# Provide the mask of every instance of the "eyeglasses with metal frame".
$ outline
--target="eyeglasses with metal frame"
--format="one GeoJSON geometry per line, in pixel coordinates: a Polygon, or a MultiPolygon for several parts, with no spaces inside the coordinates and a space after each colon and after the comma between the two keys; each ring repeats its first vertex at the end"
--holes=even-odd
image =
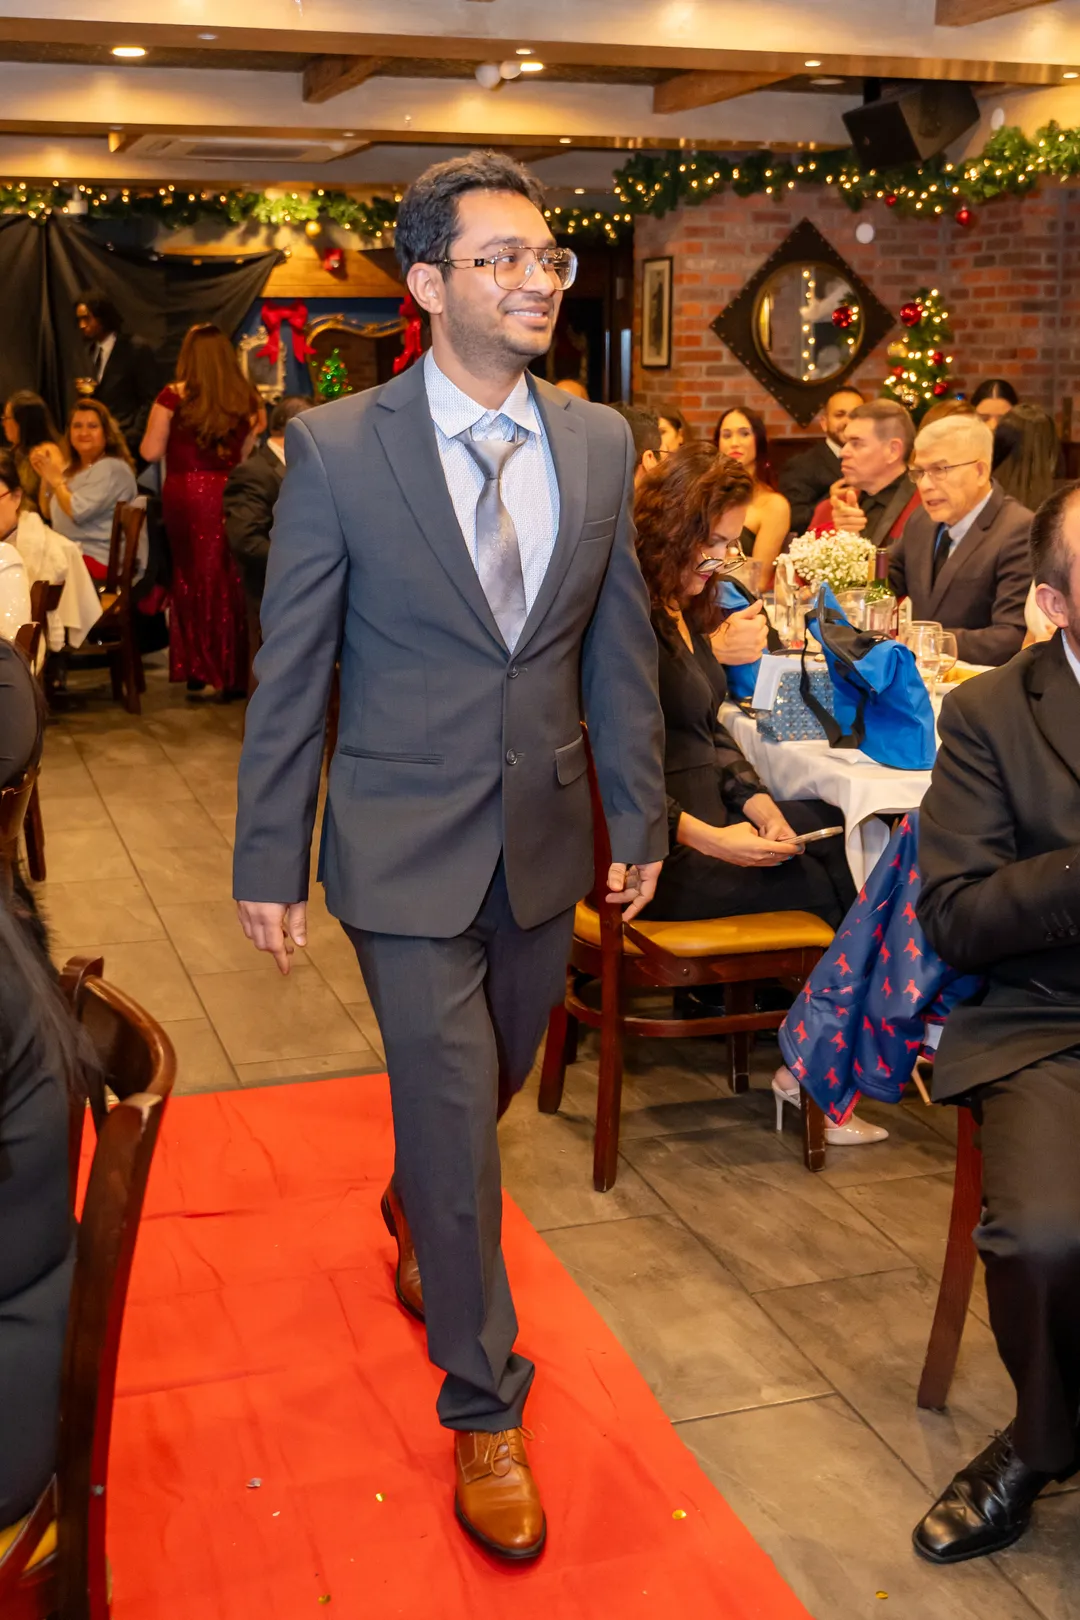
{"type": "Polygon", "coordinates": [[[574,282],[578,266],[577,255],[570,249],[558,247],[545,248],[540,250],[524,246],[507,248],[495,255],[471,258],[446,258],[435,262],[440,266],[455,268],[477,268],[491,266],[496,285],[507,291],[519,290],[527,285],[538,263],[557,282],[560,290],[566,291],[574,282]]]}

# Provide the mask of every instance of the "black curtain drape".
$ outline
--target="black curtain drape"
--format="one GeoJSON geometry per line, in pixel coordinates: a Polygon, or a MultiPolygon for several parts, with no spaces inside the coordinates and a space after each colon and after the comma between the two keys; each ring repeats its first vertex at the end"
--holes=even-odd
{"type": "Polygon", "coordinates": [[[170,378],[185,332],[195,322],[214,322],[232,337],[282,256],[278,250],[227,258],[212,256],[195,263],[185,255],[164,255],[147,248],[106,242],[79,222],[54,215],[42,221],[0,217],[0,282],[6,294],[0,306],[0,379],[5,397],[16,388],[33,388],[45,397],[60,424],[75,397],[74,378],[88,373],[89,358],[74,319],[74,305],[80,293],[93,286],[111,298],[122,315],[125,330],[146,340],[157,354],[162,385],[170,378]]]}

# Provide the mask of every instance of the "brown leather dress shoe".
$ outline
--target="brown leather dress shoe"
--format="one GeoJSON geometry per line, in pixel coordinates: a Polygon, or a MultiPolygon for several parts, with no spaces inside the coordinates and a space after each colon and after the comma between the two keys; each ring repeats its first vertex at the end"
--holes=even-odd
{"type": "Polygon", "coordinates": [[[523,1561],[538,1557],[546,1540],[546,1520],[524,1446],[527,1431],[516,1428],[500,1432],[460,1431],[455,1434],[456,1483],[455,1510],[457,1518],[469,1534],[490,1553],[505,1559],[523,1561]]]}
{"type": "Polygon", "coordinates": [[[394,1283],[396,1296],[406,1311],[420,1322],[425,1321],[421,1279],[411,1232],[401,1204],[392,1182],[384,1193],[380,1208],[387,1230],[397,1243],[398,1257],[394,1283]]]}

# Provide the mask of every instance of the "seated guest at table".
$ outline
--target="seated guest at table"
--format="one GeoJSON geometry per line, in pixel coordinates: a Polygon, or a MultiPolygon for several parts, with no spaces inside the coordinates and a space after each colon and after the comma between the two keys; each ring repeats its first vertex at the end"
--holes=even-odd
{"type": "MultiPolygon", "coordinates": [[[[62,1354],[74,1257],[74,1224],[69,1205],[67,1146],[69,1087],[81,1086],[81,1035],[57,989],[41,930],[24,887],[17,882],[13,894],[0,882],[0,1141],[3,1145],[3,1173],[0,1177],[0,1529],[15,1526],[33,1507],[55,1469],[62,1354]]],[[[4,665],[0,661],[0,703],[3,698],[4,665]]]]}
{"type": "Polygon", "coordinates": [[[1005,493],[1012,496],[1031,511],[1036,511],[1053,492],[1060,448],[1057,430],[1051,417],[1035,404],[1018,404],[1000,420],[994,434],[992,474],[1005,493]]]}
{"type": "Polygon", "coordinates": [[[1039,1491],[1080,1467],[1077,1424],[1080,1405],[1080,740],[1080,483],[1054,493],[1033,518],[1031,548],[1039,607],[1057,627],[1053,640],[1031,647],[1002,668],[961,686],[946,699],[939,720],[940,748],[921,816],[919,919],[933,948],[959,970],[986,975],[986,988],[975,1000],[954,1010],[944,1028],[934,1070],[934,1101],[969,1103],[981,1128],[984,1212],[974,1237],[985,1263],[990,1320],[1001,1356],[1017,1391],[1015,1420],[955,1478],[914,1532],[915,1549],[934,1562],[950,1563],[1006,1547],[1023,1532],[1039,1491]]]}
{"type": "Polygon", "coordinates": [[[611,406],[629,425],[634,442],[635,462],[634,481],[635,485],[661,461],[662,434],[657,414],[650,409],[620,403],[611,406]]]}
{"type": "Polygon", "coordinates": [[[90,375],[76,380],[76,386],[81,394],[92,395],[103,403],[116,421],[133,458],[138,455],[138,448],[158,386],[157,364],[153,349],[144,339],[124,332],[122,318],[114,303],[100,291],[89,290],[80,295],[74,307],[75,319],[89,350],[90,375]]]}
{"type": "Polygon", "coordinates": [[[757,588],[763,592],[771,588],[775,561],[783,547],[791,528],[791,514],[788,500],[777,491],[769,460],[768,443],[764,421],[758,413],[744,406],[734,406],[721,414],[714,429],[713,441],[720,453],[738,461],[750,474],[753,481],[753,496],[747,509],[742,540],[743,548],[757,563],[757,588]]]}
{"type": "Polygon", "coordinates": [[[20,628],[31,620],[30,582],[23,558],[13,541],[17,534],[22,493],[13,456],[9,450],[3,449],[0,453],[0,636],[12,642],[20,628]]]}
{"type": "Polygon", "coordinates": [[[861,533],[878,548],[899,539],[910,516],[919,507],[919,497],[907,468],[915,438],[915,426],[908,411],[898,402],[880,399],[861,404],[851,412],[845,429],[841,458],[841,475],[814,514],[811,527],[818,531],[832,528],[861,533]]]}
{"type": "MultiPolygon", "coordinates": [[[[40,758],[43,732],[44,702],[40,686],[20,648],[7,638],[0,637],[0,789],[9,786],[40,758]]],[[[9,886],[4,870],[0,867],[0,894],[9,886]]]]}
{"type": "Polygon", "coordinates": [[[1013,386],[1006,379],[995,378],[986,380],[977,386],[971,398],[971,405],[975,412],[991,431],[995,431],[998,424],[1019,402],[1019,398],[1013,386]]]}
{"type": "Polygon", "coordinates": [[[38,447],[31,459],[42,480],[43,514],[55,530],[78,544],[92,577],[99,583],[106,579],[114,511],[118,502],[132,502],[138,494],[131,455],[115,421],[101,401],[88,398],[74,407],[69,418],[67,441],[64,451],[50,445],[38,447]]]}
{"type": "Polygon", "coordinates": [[[32,463],[32,453],[42,446],[62,446],[61,437],[54,424],[45,401],[31,390],[21,390],[12,394],[5,404],[2,419],[5,439],[14,452],[21,486],[24,492],[24,510],[41,512],[40,496],[41,484],[40,475],[32,463]]]}
{"type": "Polygon", "coordinates": [[[816,419],[824,437],[816,441],[807,449],[790,458],[779,475],[778,488],[790,504],[790,526],[799,535],[809,528],[819,502],[826,498],[841,472],[841,451],[846,425],[853,410],[863,403],[863,396],[856,388],[840,387],[828,399],[816,419]]]}
{"type": "Polygon", "coordinates": [[[709,641],[718,621],[718,576],[701,567],[738,540],[754,490],[746,469],[691,443],[660,464],[639,484],[635,498],[638,556],[649,593],[659,658],[659,688],[666,729],[665,758],[671,850],[662,870],[655,899],[642,915],[679,920],[786,909],[810,910],[836,927],[855,895],[841,837],[813,844],[802,854],[796,832],[843,824],[839,811],[817,800],[777,805],[716,715],[726,695],[726,679],[709,641]]]}
{"type": "Polygon", "coordinates": [[[268,438],[230,472],[225,485],[223,500],[226,534],[229,548],[242,573],[247,608],[250,656],[254,657],[261,644],[260,612],[270,547],[274,509],[285,473],[285,428],[293,418],[312,407],[312,399],[302,396],[285,396],[271,408],[268,438]]]}
{"type": "Polygon", "coordinates": [[[892,552],[889,579],[898,597],[909,597],[914,620],[935,621],[956,634],[959,659],[982,665],[1003,665],[1020,649],[1025,633],[1024,606],[1031,579],[1028,539],[1032,513],[991,481],[992,438],[989,427],[971,417],[957,414],[921,429],[916,439],[911,472],[921,497],[923,510],[913,513],[892,552]]]}
{"type": "Polygon", "coordinates": [[[664,454],[669,454],[680,448],[687,440],[688,425],[683,414],[676,406],[664,405],[657,410],[661,439],[661,449],[664,454]]]}

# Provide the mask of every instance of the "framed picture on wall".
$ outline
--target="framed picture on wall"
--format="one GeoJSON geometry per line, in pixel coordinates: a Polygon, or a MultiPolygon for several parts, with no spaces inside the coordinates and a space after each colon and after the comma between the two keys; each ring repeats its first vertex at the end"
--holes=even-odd
{"type": "Polygon", "coordinates": [[[671,364],[672,286],[672,257],[661,257],[645,260],[643,264],[641,362],[644,368],[657,369],[668,368],[671,364]]]}

